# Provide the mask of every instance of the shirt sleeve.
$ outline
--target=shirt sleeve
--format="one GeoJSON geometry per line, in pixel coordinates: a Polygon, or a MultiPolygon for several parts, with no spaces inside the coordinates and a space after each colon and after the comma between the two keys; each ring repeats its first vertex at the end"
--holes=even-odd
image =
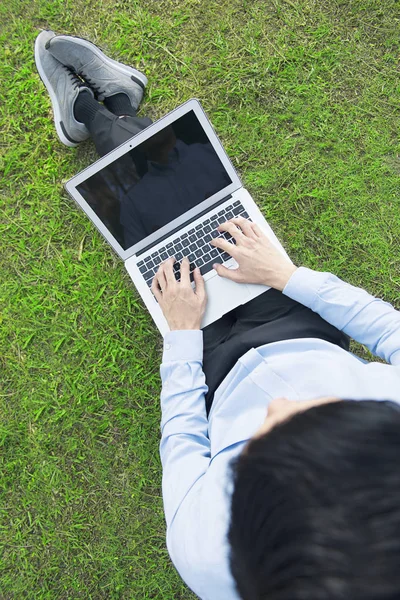
{"type": "Polygon", "coordinates": [[[161,407],[162,411],[160,453],[163,470],[162,490],[167,528],[170,526],[180,506],[193,487],[206,472],[210,462],[210,441],[208,435],[208,422],[205,405],[205,395],[208,389],[205,383],[205,376],[202,369],[203,349],[203,335],[201,331],[174,331],[166,334],[164,341],[164,353],[160,371],[162,380],[161,407]]]}
{"type": "Polygon", "coordinates": [[[299,267],[292,275],[283,291],[284,294],[301,303],[320,315],[325,320],[357,341],[367,346],[374,355],[379,357],[394,365],[400,365],[400,312],[394,309],[392,305],[370,295],[364,290],[346,283],[330,273],[312,271],[304,267],[299,267]]]}

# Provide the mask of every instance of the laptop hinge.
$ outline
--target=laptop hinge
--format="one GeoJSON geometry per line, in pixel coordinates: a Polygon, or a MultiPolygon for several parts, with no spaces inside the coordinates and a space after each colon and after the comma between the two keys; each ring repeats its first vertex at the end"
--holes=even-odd
{"type": "Polygon", "coordinates": [[[174,229],[158,239],[151,244],[142,249],[138,252],[135,253],[137,257],[143,254],[156,245],[182,229],[205,214],[211,211],[232,197],[231,193],[225,197],[211,207],[206,208],[206,209],[189,220],[183,223],[174,229]]]}

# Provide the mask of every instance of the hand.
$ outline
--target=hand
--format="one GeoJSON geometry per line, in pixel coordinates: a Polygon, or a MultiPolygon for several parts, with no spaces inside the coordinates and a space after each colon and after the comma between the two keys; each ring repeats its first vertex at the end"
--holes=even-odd
{"type": "Polygon", "coordinates": [[[190,270],[188,258],[184,258],[181,264],[181,278],[180,283],[176,281],[173,269],[175,258],[170,258],[166,262],[162,263],[153,280],[151,288],[159,304],[171,330],[193,330],[200,329],[202,318],[204,314],[207,301],[204,280],[198,268],[194,270],[195,290],[193,290],[190,280],[190,270]]]}
{"type": "Polygon", "coordinates": [[[297,267],[277,249],[257,225],[244,218],[235,218],[219,226],[217,230],[229,232],[235,240],[235,245],[221,238],[216,238],[210,243],[231,255],[240,266],[236,269],[229,269],[219,264],[214,266],[220,276],[230,279],[236,282],[245,283],[263,284],[282,291],[297,267]]]}

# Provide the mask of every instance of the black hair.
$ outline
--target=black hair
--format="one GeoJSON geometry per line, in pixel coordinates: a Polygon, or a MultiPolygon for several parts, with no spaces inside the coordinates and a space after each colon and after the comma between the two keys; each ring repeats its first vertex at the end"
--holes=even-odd
{"type": "Polygon", "coordinates": [[[229,537],[231,570],[242,600],[400,600],[400,407],[392,402],[344,400],[318,406],[293,416],[258,438],[254,438],[232,465],[233,483],[229,537]]]}

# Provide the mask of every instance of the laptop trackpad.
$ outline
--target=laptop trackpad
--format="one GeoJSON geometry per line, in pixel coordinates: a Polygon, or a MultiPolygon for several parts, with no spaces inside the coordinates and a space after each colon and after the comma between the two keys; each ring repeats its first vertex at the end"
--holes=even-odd
{"type": "Polygon", "coordinates": [[[249,291],[246,285],[237,283],[217,275],[206,281],[206,288],[208,299],[206,311],[203,319],[202,328],[216,320],[224,314],[236,307],[247,301],[249,295],[249,291]]]}

